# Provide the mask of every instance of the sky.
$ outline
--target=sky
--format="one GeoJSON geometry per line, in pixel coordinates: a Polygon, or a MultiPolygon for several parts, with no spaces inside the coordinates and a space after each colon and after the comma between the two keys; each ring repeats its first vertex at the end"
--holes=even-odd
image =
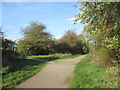
{"type": "Polygon", "coordinates": [[[23,32],[22,34],[21,29],[23,29],[27,27],[31,21],[37,21],[46,25],[47,27],[46,31],[50,32],[56,39],[58,39],[63,36],[63,35],[67,30],[74,29],[78,35],[83,29],[83,25],[81,23],[73,24],[72,19],[73,21],[74,16],[79,12],[79,9],[72,6],[77,2],[2,2],[2,28],[5,33],[5,37],[14,41],[16,40],[17,41],[23,37],[23,32]]]}

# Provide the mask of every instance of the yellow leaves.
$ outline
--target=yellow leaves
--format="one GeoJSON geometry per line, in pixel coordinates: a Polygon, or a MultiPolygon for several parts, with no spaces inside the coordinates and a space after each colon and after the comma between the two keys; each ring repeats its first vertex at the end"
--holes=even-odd
{"type": "Polygon", "coordinates": [[[104,44],[102,45],[104,45],[108,48],[113,49],[117,49],[118,47],[118,45],[119,41],[117,36],[116,35],[110,38],[105,38],[105,40],[103,40],[104,44]]]}

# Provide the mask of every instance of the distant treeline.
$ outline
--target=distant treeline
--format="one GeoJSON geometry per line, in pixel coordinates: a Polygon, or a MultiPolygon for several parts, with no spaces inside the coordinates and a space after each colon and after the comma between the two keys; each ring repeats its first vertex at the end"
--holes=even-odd
{"type": "Polygon", "coordinates": [[[59,39],[55,39],[49,32],[45,31],[46,27],[44,24],[40,23],[35,21],[36,22],[31,22],[29,26],[24,29],[23,30],[24,37],[18,42],[18,52],[25,55],[43,55],[57,53],[66,53],[75,54],[82,53],[80,54],[84,53],[88,53],[87,44],[86,46],[86,41],[83,35],[78,35],[73,31],[75,30],[70,30],[66,31],[64,35],[59,39]]]}
{"type": "Polygon", "coordinates": [[[67,54],[85,54],[89,52],[88,47],[89,46],[85,43],[87,42],[83,35],[81,34],[77,35],[74,30],[70,30],[66,31],[64,35],[59,39],[55,39],[50,33],[46,31],[46,26],[44,24],[34,21],[36,22],[31,22],[26,28],[22,30],[23,34],[23,38],[17,42],[17,43],[11,40],[9,40],[3,37],[2,33],[1,31],[2,39],[3,48],[2,46],[3,62],[3,64],[6,65],[10,64],[10,62],[14,61],[14,60],[22,58],[26,58],[29,55],[44,55],[60,53],[67,54]],[[17,47],[10,47],[13,45],[17,45],[17,47]]]}

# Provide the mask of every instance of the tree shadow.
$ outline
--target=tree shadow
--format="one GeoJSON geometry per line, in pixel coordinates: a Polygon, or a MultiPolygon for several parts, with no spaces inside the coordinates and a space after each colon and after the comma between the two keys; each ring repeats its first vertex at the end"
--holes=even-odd
{"type": "Polygon", "coordinates": [[[3,76],[8,74],[9,73],[17,71],[25,70],[29,71],[29,69],[33,69],[37,68],[32,66],[36,66],[40,64],[44,64],[42,62],[33,60],[32,59],[30,60],[19,60],[15,62],[12,62],[7,70],[7,72],[1,74],[3,75],[3,76]],[[28,69],[28,67],[29,67],[29,68],[28,69]],[[33,68],[30,68],[31,67],[33,68]]]}
{"type": "Polygon", "coordinates": [[[31,59],[18,60],[14,62],[11,63],[9,68],[6,73],[2,73],[3,76],[7,74],[12,72],[24,70],[28,70],[29,71],[28,69],[32,69],[30,68],[26,68],[28,67],[37,66],[37,65],[46,63],[50,61],[57,60],[55,59],[60,59],[60,57],[58,56],[51,56],[49,57],[40,57],[38,58],[38,57],[31,59]],[[46,62],[42,62],[38,60],[34,60],[36,59],[41,59],[43,59],[41,60],[46,62]]]}

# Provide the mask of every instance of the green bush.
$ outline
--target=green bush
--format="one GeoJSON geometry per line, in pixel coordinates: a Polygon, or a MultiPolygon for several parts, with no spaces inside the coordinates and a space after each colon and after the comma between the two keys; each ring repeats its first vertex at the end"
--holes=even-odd
{"type": "Polygon", "coordinates": [[[92,62],[103,67],[109,67],[115,65],[112,63],[113,59],[114,55],[113,57],[114,54],[112,54],[112,51],[108,49],[102,48],[100,49],[95,51],[94,54],[94,60],[93,58],[92,62]]]}

